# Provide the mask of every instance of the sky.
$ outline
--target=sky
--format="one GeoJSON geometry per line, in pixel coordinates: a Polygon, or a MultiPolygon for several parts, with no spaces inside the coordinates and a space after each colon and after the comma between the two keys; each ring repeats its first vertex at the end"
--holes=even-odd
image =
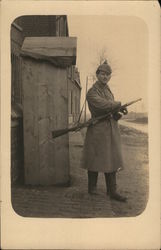
{"type": "Polygon", "coordinates": [[[107,59],[112,68],[112,76],[109,85],[115,97],[115,100],[121,101],[122,104],[142,97],[142,101],[130,107],[128,111],[147,112],[148,101],[147,97],[148,91],[148,31],[145,23],[140,19],[136,17],[120,16],[98,15],[91,16],[80,15],[68,16],[69,37],[77,37],[77,60],[76,65],[80,73],[81,85],[82,85],[81,104],[82,105],[85,98],[85,90],[87,75],[88,77],[88,89],[93,85],[93,77],[95,74],[100,59],[100,55],[107,59]]]}

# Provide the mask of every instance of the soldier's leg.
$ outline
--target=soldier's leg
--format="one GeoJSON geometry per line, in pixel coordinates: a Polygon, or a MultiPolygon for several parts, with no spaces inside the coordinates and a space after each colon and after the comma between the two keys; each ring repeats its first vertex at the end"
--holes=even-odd
{"type": "Polygon", "coordinates": [[[90,171],[88,171],[88,193],[91,194],[96,194],[96,189],[98,176],[98,172],[90,171]]]}
{"type": "Polygon", "coordinates": [[[104,173],[105,177],[106,187],[107,196],[108,195],[110,194],[109,188],[110,190],[110,174],[108,173],[104,173]]]}
{"type": "Polygon", "coordinates": [[[117,193],[116,175],[116,172],[111,172],[113,173],[105,173],[105,177],[107,190],[107,194],[110,195],[110,198],[118,201],[125,202],[126,202],[127,198],[117,193]]]}

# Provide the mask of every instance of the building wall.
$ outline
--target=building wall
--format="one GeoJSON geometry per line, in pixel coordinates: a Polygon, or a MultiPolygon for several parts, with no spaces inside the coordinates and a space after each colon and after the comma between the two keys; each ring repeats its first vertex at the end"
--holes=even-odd
{"type": "Polygon", "coordinates": [[[68,32],[67,17],[64,15],[47,16],[43,15],[36,15],[34,16],[22,16],[17,18],[14,22],[23,28],[23,36],[25,37],[29,37],[36,36],[34,37],[43,36],[68,36],[68,32]]]}
{"type": "Polygon", "coordinates": [[[12,93],[11,96],[12,102],[17,103],[21,103],[22,101],[22,97],[21,99],[22,94],[21,79],[21,61],[20,54],[21,46],[23,41],[22,30],[18,25],[12,24],[11,31],[11,69],[12,69],[11,76],[12,77],[11,82],[11,89],[12,93]]]}
{"type": "Polygon", "coordinates": [[[11,53],[12,75],[12,98],[13,102],[18,103],[16,102],[21,103],[22,101],[22,97],[21,89],[22,91],[21,80],[21,60],[20,55],[19,57],[21,47],[25,37],[31,37],[52,36],[63,36],[67,37],[68,35],[67,17],[65,16],[43,16],[37,15],[35,16],[21,16],[14,20],[14,21],[11,27],[11,53]]]}
{"type": "Polygon", "coordinates": [[[15,24],[12,24],[11,31],[11,104],[12,102],[11,111],[11,179],[12,183],[13,183],[17,181],[23,182],[23,174],[24,176],[23,167],[23,133],[22,112],[22,95],[21,66],[22,60],[21,62],[20,53],[21,47],[23,39],[22,34],[22,28],[15,24]]]}
{"type": "Polygon", "coordinates": [[[65,16],[56,16],[56,36],[68,36],[68,30],[67,17],[65,16]]]}
{"type": "Polygon", "coordinates": [[[29,37],[36,36],[34,37],[41,36],[56,36],[56,16],[48,16],[42,15],[44,16],[38,15],[34,16],[24,16],[18,17],[15,21],[17,24],[23,28],[23,36],[25,37],[29,37]]]}
{"type": "Polygon", "coordinates": [[[24,176],[24,172],[23,163],[24,158],[23,151],[24,153],[23,136],[23,125],[22,118],[23,118],[22,107],[22,60],[20,56],[21,47],[25,37],[28,36],[68,36],[67,17],[65,16],[60,16],[57,20],[57,16],[21,16],[16,19],[12,24],[10,33],[11,37],[11,101],[12,105],[11,107],[12,111],[11,116],[11,179],[13,184],[19,180],[23,181],[24,176]]]}
{"type": "Polygon", "coordinates": [[[19,182],[22,183],[24,182],[24,170],[23,166],[24,162],[24,158],[23,141],[23,127],[22,118],[15,118],[17,119],[12,119],[11,136],[11,183],[19,182]]]}
{"type": "Polygon", "coordinates": [[[79,73],[75,67],[76,66],[73,66],[68,68],[68,118],[69,124],[71,124],[77,121],[80,113],[80,105],[81,87],[80,82],[79,73]]]}

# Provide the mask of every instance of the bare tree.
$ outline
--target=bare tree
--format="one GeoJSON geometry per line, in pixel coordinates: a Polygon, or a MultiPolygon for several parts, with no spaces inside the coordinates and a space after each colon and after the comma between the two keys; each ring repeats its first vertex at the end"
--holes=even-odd
{"type": "Polygon", "coordinates": [[[97,66],[101,65],[106,59],[107,61],[107,50],[104,46],[98,53],[98,61],[97,66]]]}
{"type": "Polygon", "coordinates": [[[106,60],[108,64],[112,66],[112,75],[115,75],[118,70],[119,70],[117,65],[118,65],[118,64],[117,60],[114,59],[111,54],[110,51],[108,51],[106,46],[103,47],[99,50],[98,51],[95,61],[92,63],[93,67],[92,67],[93,69],[90,75],[90,78],[94,81],[92,82],[96,81],[96,70],[98,67],[100,65],[106,60]]]}
{"type": "Polygon", "coordinates": [[[96,71],[95,71],[99,66],[100,65],[106,60],[108,63],[107,51],[106,47],[104,47],[100,49],[97,54],[95,62],[91,63],[93,64],[93,70],[94,68],[93,73],[92,71],[89,77],[94,81],[92,82],[96,81],[96,71]]]}

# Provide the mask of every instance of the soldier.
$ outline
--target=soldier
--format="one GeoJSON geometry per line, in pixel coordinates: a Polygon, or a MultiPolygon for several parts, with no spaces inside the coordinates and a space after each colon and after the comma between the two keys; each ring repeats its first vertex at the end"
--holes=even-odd
{"type": "MultiPolygon", "coordinates": [[[[118,201],[124,202],[128,199],[117,193],[116,188],[116,174],[119,170],[123,169],[123,162],[122,158],[121,147],[120,134],[117,120],[121,117],[120,113],[116,114],[116,115],[101,121],[94,125],[89,126],[87,130],[85,142],[84,146],[83,163],[83,168],[88,169],[88,190],[89,194],[96,194],[96,187],[98,175],[98,172],[103,172],[105,176],[106,186],[107,190],[107,194],[110,198],[118,201]]],[[[114,97],[107,83],[108,83],[111,77],[112,72],[111,68],[106,61],[97,68],[96,75],[98,80],[89,90],[87,94],[87,100],[89,108],[92,118],[105,114],[114,108],[121,107],[121,102],[114,101],[114,97]]],[[[120,110],[125,114],[128,110],[120,110]]]]}

